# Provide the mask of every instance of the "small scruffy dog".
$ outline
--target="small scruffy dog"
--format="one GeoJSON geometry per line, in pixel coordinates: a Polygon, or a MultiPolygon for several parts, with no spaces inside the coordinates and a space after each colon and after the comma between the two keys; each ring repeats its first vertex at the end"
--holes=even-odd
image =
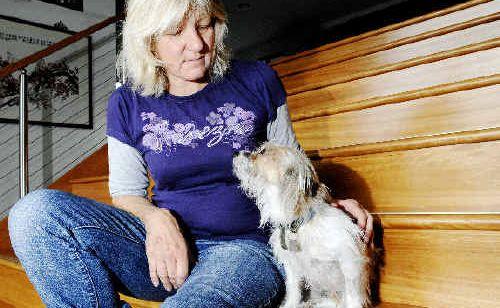
{"type": "Polygon", "coordinates": [[[370,266],[369,249],[363,241],[363,233],[347,214],[327,202],[331,199],[328,188],[320,182],[311,162],[303,151],[266,142],[253,152],[240,152],[233,157],[233,172],[241,181],[240,187],[251,197],[255,198],[261,213],[260,226],[270,222],[273,230],[270,241],[275,256],[284,266],[286,274],[286,295],[281,307],[293,308],[302,307],[343,307],[350,308],[371,307],[370,296],[370,266]],[[304,290],[309,291],[309,299],[303,300],[304,290]]]}

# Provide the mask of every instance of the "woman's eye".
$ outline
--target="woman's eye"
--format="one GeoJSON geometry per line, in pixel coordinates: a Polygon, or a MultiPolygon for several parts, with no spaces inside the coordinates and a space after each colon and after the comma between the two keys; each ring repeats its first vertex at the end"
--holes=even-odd
{"type": "Polygon", "coordinates": [[[199,25],[199,29],[204,30],[209,30],[207,29],[211,28],[211,24],[206,24],[208,25],[199,25]]]}

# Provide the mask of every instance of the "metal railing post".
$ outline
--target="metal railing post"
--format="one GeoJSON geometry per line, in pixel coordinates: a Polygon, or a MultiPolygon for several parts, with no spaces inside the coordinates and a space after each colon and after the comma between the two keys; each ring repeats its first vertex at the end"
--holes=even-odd
{"type": "Polygon", "coordinates": [[[19,153],[20,175],[19,179],[20,195],[21,198],[25,196],[28,192],[28,184],[29,186],[28,177],[28,121],[27,90],[26,69],[22,69],[20,77],[20,91],[19,114],[19,153]]]}

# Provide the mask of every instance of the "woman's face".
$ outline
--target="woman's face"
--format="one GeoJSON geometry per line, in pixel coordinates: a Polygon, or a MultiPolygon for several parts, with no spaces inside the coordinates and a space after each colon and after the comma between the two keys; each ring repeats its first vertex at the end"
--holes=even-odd
{"type": "Polygon", "coordinates": [[[215,38],[215,32],[211,16],[206,15],[202,15],[198,17],[191,16],[186,20],[177,33],[163,33],[157,42],[157,57],[166,63],[165,66],[167,73],[170,82],[181,81],[187,81],[202,82],[211,63],[215,38]]]}

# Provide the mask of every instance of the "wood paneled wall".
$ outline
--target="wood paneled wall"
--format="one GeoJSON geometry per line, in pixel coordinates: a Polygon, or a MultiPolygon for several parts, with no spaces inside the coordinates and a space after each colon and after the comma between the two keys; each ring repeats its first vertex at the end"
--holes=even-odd
{"type": "Polygon", "coordinates": [[[483,1],[468,2],[384,28],[271,62],[272,67],[278,72],[287,91],[289,108],[297,138],[316,165],[323,180],[339,198],[355,198],[379,218],[383,227],[376,242],[385,249],[385,265],[381,273],[380,295],[384,301],[428,307],[493,307],[500,303],[500,167],[500,1],[483,1]]]}

